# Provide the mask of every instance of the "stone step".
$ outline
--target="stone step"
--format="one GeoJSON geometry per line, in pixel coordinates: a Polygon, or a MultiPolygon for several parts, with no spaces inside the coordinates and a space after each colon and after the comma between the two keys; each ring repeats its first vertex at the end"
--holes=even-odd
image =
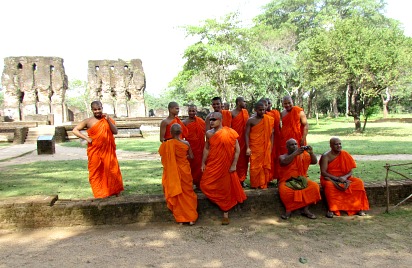
{"type": "Polygon", "coordinates": [[[45,126],[41,126],[29,128],[28,134],[27,134],[26,138],[25,143],[29,144],[33,144],[36,143],[39,136],[43,136],[48,135],[53,136],[55,132],[55,128],[54,126],[44,125],[45,126]]]}

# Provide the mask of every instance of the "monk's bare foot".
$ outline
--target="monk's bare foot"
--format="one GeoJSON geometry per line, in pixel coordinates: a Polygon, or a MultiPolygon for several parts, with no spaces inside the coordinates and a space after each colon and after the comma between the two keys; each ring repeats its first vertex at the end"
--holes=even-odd
{"type": "Polygon", "coordinates": [[[311,213],[308,208],[309,207],[305,207],[301,212],[301,215],[305,216],[310,219],[315,219],[317,218],[315,214],[311,213]]]}
{"type": "Polygon", "coordinates": [[[224,212],[223,214],[222,225],[228,225],[230,222],[228,215],[228,212],[224,212]]]}
{"type": "Polygon", "coordinates": [[[195,222],[191,221],[190,223],[189,221],[189,226],[191,226],[195,225],[195,222]]]}

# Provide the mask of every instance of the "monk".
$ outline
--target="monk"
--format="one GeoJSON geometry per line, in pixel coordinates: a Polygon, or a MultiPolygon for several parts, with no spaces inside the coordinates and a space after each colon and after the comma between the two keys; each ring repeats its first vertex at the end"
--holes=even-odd
{"type": "MultiPolygon", "coordinates": [[[[214,112],[218,112],[222,114],[222,126],[225,127],[231,127],[232,115],[230,110],[223,110],[222,107],[222,101],[220,97],[214,97],[212,100],[212,107],[214,111],[214,112]]],[[[206,117],[205,121],[206,125],[206,130],[210,130],[211,129],[209,120],[210,114],[206,117]]]]}
{"type": "Polygon", "coordinates": [[[363,182],[361,179],[352,176],[352,172],[353,168],[356,168],[356,163],[350,154],[342,149],[341,139],[334,137],[330,139],[330,146],[331,150],[323,154],[320,161],[320,167],[321,175],[320,179],[322,187],[323,187],[328,205],[328,210],[326,217],[331,218],[335,215],[340,216],[340,211],[346,211],[348,215],[358,214],[360,216],[366,216],[365,210],[369,210],[369,204],[363,182]]]}
{"type": "Polygon", "coordinates": [[[233,129],[226,127],[222,127],[222,113],[212,112],[209,117],[211,129],[206,132],[206,142],[202,162],[202,167],[203,175],[200,184],[200,188],[207,198],[218,205],[223,212],[222,226],[230,223],[228,211],[238,204],[246,200],[246,196],[240,184],[236,171],[236,167],[240,151],[238,140],[238,134],[233,129]]]}
{"type": "Polygon", "coordinates": [[[306,145],[306,139],[308,132],[309,127],[306,116],[302,108],[297,106],[293,106],[293,99],[289,96],[285,96],[282,101],[284,109],[281,113],[282,124],[281,133],[281,154],[285,154],[287,152],[287,148],[285,147],[286,141],[292,138],[298,142],[298,146],[302,146],[306,145]]]}
{"type": "Polygon", "coordinates": [[[281,134],[280,117],[280,113],[277,109],[272,109],[272,103],[270,99],[266,97],[267,105],[266,114],[274,119],[273,140],[271,156],[272,161],[271,170],[271,180],[278,180],[279,178],[279,168],[280,170],[279,160],[281,144],[281,134]]]}
{"type": "Polygon", "coordinates": [[[163,171],[162,182],[164,193],[168,208],[171,210],[177,223],[189,223],[189,225],[194,225],[198,217],[197,208],[197,197],[193,190],[193,181],[190,166],[188,159],[193,159],[193,153],[190,145],[187,141],[180,139],[182,128],[177,122],[171,126],[171,131],[172,139],[162,143],[159,150],[163,167],[163,171]]]}
{"type": "Polygon", "coordinates": [[[236,171],[240,180],[240,182],[243,188],[247,187],[245,180],[247,175],[249,158],[246,154],[246,147],[245,134],[246,124],[249,118],[248,110],[247,112],[246,107],[246,103],[243,97],[237,97],[236,100],[236,107],[231,111],[232,115],[232,128],[239,134],[238,141],[240,147],[240,151],[239,158],[237,164],[236,171]]]}
{"type": "Polygon", "coordinates": [[[290,139],[285,143],[289,153],[279,156],[280,166],[281,166],[279,183],[278,185],[280,197],[286,209],[285,213],[281,215],[281,218],[286,220],[290,218],[294,210],[301,209],[301,214],[311,219],[316,219],[316,215],[315,215],[309,211],[309,205],[318,202],[321,198],[318,184],[308,179],[307,172],[310,164],[317,164],[317,159],[311,146],[301,147],[298,146],[298,142],[294,139],[290,139]]]}
{"type": "Polygon", "coordinates": [[[84,120],[73,129],[73,134],[82,139],[86,140],[88,143],[87,153],[88,159],[89,181],[95,198],[104,198],[114,195],[118,196],[124,190],[121,173],[117,158],[115,140],[113,135],[118,133],[118,130],[115,124],[115,121],[106,114],[101,113],[103,110],[101,101],[93,101],[91,104],[91,109],[94,116],[84,120]],[[80,131],[87,127],[87,136],[80,132],[80,131]]]}
{"type": "Polygon", "coordinates": [[[270,176],[271,166],[271,154],[273,139],[273,118],[265,114],[266,108],[262,102],[255,103],[255,117],[249,118],[246,124],[245,136],[246,150],[246,155],[250,156],[250,187],[257,189],[267,189],[267,186],[271,178],[270,176]]]}
{"type": "Polygon", "coordinates": [[[193,178],[193,183],[198,189],[200,186],[200,180],[202,176],[201,166],[204,146],[205,144],[205,136],[206,128],[205,121],[201,118],[197,116],[197,109],[196,105],[188,105],[188,113],[189,117],[183,121],[188,130],[188,135],[187,133],[186,139],[189,143],[192,149],[194,155],[193,159],[189,160],[191,169],[191,173],[193,178]]]}
{"type": "Polygon", "coordinates": [[[169,113],[168,117],[162,120],[160,126],[160,141],[163,142],[167,140],[172,138],[170,130],[171,126],[175,123],[178,123],[182,128],[182,133],[180,138],[185,138],[188,134],[188,130],[184,124],[180,119],[178,116],[179,112],[179,105],[175,102],[170,102],[168,105],[168,109],[169,113]]]}

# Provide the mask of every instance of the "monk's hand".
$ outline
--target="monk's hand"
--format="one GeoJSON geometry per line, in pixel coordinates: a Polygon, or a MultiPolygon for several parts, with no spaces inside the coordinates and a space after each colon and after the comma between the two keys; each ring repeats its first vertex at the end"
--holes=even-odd
{"type": "Polygon", "coordinates": [[[90,144],[92,143],[92,139],[88,137],[87,139],[86,137],[86,141],[90,144]]]}
{"type": "Polygon", "coordinates": [[[338,177],[338,181],[343,183],[347,180],[346,179],[342,177],[338,177]]]}
{"type": "Polygon", "coordinates": [[[300,147],[296,150],[297,154],[301,155],[299,154],[301,154],[305,151],[304,147],[300,147]]]}
{"type": "Polygon", "coordinates": [[[251,149],[249,148],[247,148],[246,153],[246,155],[250,156],[251,154],[251,149]]]}
{"type": "Polygon", "coordinates": [[[204,172],[205,168],[205,163],[202,163],[201,167],[201,171],[204,172]]]}
{"type": "Polygon", "coordinates": [[[229,170],[230,173],[234,172],[235,170],[236,172],[236,165],[231,165],[230,169],[229,170]]]}

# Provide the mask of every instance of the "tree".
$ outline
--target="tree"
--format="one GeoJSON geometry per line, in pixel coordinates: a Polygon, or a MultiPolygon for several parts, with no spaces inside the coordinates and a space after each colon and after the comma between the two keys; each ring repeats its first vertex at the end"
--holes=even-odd
{"type": "Polygon", "coordinates": [[[67,90],[65,99],[66,105],[74,107],[78,109],[83,112],[86,111],[88,112],[90,109],[89,107],[90,103],[88,90],[87,83],[86,81],[78,80],[71,80],[70,82],[69,80],[68,90],[67,90]]]}

